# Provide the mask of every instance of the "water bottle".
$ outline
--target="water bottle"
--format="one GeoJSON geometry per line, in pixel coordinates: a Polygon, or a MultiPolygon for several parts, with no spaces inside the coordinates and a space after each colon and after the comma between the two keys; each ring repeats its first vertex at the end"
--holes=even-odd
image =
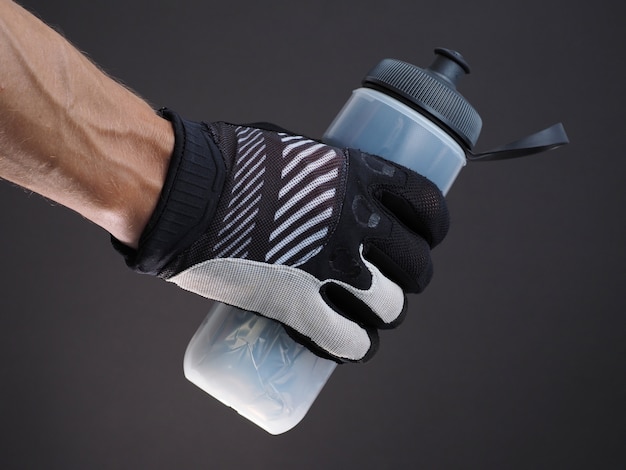
{"type": "MultiPolygon", "coordinates": [[[[470,71],[467,63],[459,53],[438,47],[434,62],[426,70],[395,59],[385,59],[373,68],[364,79],[361,88],[356,89],[321,139],[330,145],[354,148],[389,159],[412,169],[433,181],[445,195],[467,160],[489,160],[516,157],[539,152],[567,143],[567,138],[560,124],[497,149],[481,154],[472,153],[483,124],[479,114],[455,88],[459,78],[470,71]]],[[[336,367],[336,362],[320,358],[293,340],[278,322],[228,305],[216,303],[191,340],[184,356],[184,372],[187,379],[271,434],[280,434],[294,427],[303,418],[336,367]]]]}

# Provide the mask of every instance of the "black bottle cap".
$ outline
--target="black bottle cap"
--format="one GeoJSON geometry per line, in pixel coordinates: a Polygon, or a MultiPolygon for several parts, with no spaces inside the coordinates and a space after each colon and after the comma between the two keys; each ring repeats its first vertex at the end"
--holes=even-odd
{"type": "Polygon", "coordinates": [[[396,59],[384,59],[371,70],[363,80],[363,86],[373,88],[399,99],[414,109],[424,114],[438,123],[470,151],[477,142],[482,126],[482,121],[478,113],[471,105],[455,88],[460,77],[470,72],[468,64],[458,52],[443,48],[435,48],[436,58],[427,70],[396,59]]]}

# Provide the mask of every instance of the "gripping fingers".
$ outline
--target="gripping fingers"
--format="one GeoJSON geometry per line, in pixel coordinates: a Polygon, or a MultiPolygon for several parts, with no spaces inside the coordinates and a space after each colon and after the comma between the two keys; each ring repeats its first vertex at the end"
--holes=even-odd
{"type": "Polygon", "coordinates": [[[446,235],[449,227],[449,212],[443,195],[437,186],[428,179],[402,166],[368,154],[360,154],[362,161],[369,171],[370,187],[374,198],[396,222],[400,223],[415,234],[425,239],[429,244],[431,248],[440,243],[446,235]]]}
{"type": "Polygon", "coordinates": [[[397,225],[392,228],[391,236],[387,238],[368,239],[366,244],[365,257],[375,265],[388,277],[398,284],[408,293],[419,293],[423,291],[431,280],[433,273],[433,266],[430,246],[424,238],[417,236],[402,226],[397,225]]]}
{"type": "MultiPolygon", "coordinates": [[[[377,341],[376,333],[367,322],[364,326],[355,316],[348,317],[332,308],[321,295],[324,282],[301,270],[283,265],[273,265],[242,259],[211,259],[196,265],[168,279],[181,287],[206,297],[245,309],[279,321],[297,332],[301,338],[305,338],[318,349],[341,361],[362,361],[372,354],[377,341]]],[[[404,296],[401,289],[382,275],[376,267],[366,261],[373,273],[373,282],[369,289],[361,290],[340,282],[340,285],[365,304],[385,323],[392,322],[404,311],[404,296]]]]}

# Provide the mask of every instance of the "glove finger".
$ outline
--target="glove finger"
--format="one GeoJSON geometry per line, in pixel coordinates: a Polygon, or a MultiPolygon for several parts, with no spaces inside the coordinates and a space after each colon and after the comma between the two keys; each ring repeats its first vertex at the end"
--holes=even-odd
{"type": "Polygon", "coordinates": [[[398,221],[412,232],[426,240],[431,248],[439,244],[447,234],[449,227],[449,212],[442,193],[434,184],[424,177],[413,172],[407,173],[407,180],[404,186],[391,186],[380,188],[375,192],[375,196],[388,212],[392,214],[398,221]]]}
{"type": "Polygon", "coordinates": [[[433,267],[430,244],[423,238],[415,234],[403,226],[396,224],[392,227],[390,237],[380,238],[373,238],[366,240],[364,252],[364,256],[381,270],[383,274],[395,282],[407,293],[421,293],[429,283],[433,275],[433,267]]]}
{"type": "Polygon", "coordinates": [[[378,335],[376,329],[370,326],[361,325],[345,315],[343,311],[325,302],[319,293],[319,300],[309,305],[307,315],[292,315],[279,319],[288,330],[291,336],[317,354],[341,362],[364,362],[373,356],[378,347],[378,335]]]}
{"type": "Polygon", "coordinates": [[[364,247],[360,247],[360,254],[362,261],[371,274],[371,283],[367,289],[359,289],[349,284],[335,280],[325,282],[321,289],[322,296],[331,307],[342,315],[365,327],[390,328],[397,326],[402,320],[406,313],[406,298],[402,289],[399,285],[383,273],[378,267],[363,256],[364,247]]]}
{"type": "Polygon", "coordinates": [[[376,156],[362,154],[355,161],[361,160],[368,169],[368,175],[373,198],[396,220],[413,232],[423,238],[433,247],[440,243],[447,233],[449,226],[449,214],[444,196],[436,185],[423,176],[418,174],[407,168],[376,156]]]}
{"type": "MultiPolygon", "coordinates": [[[[340,309],[334,309],[322,295],[323,282],[311,275],[296,268],[283,265],[271,265],[244,259],[223,258],[208,260],[197,264],[167,279],[180,287],[208,298],[251,311],[276,320],[297,332],[299,341],[314,351],[324,351],[324,356],[343,362],[355,362],[367,360],[377,348],[377,335],[371,325],[362,324],[347,315],[340,309]]],[[[345,284],[356,295],[361,295],[368,304],[372,304],[380,311],[382,300],[367,301],[367,297],[380,297],[381,289],[377,288],[368,293],[345,284]]],[[[384,313],[391,318],[398,314],[388,307],[384,313]]],[[[376,285],[386,285],[383,281],[376,285]]],[[[403,296],[398,286],[397,291],[403,296]]]]}
{"type": "Polygon", "coordinates": [[[341,339],[335,338],[335,340],[322,346],[312,341],[312,339],[302,333],[287,325],[283,324],[282,326],[291,338],[298,343],[304,346],[318,356],[338,363],[355,362],[364,363],[370,360],[377,351],[379,346],[379,337],[377,329],[366,327],[361,329],[368,337],[368,341],[361,341],[361,347],[346,347],[346,344],[350,344],[354,343],[353,338],[346,343],[341,344],[341,339]]]}

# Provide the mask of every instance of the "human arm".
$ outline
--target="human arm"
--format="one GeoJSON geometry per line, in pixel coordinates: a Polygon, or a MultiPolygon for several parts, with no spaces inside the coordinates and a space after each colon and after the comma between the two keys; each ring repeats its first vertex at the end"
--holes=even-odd
{"type": "Polygon", "coordinates": [[[174,144],[174,134],[170,123],[158,116],[146,102],[104,73],[60,35],[14,2],[7,0],[0,0],[0,129],[0,177],[40,194],[73,210],[102,227],[123,243],[136,248],[140,236],[156,205],[163,183],[174,144]]]}
{"type": "Polygon", "coordinates": [[[398,326],[406,311],[405,293],[420,292],[429,281],[433,270],[429,251],[444,238],[449,223],[444,198],[433,183],[405,168],[356,150],[340,149],[274,128],[188,121],[167,110],[159,118],[145,102],[101,72],[65,40],[12,2],[0,0],[0,59],[9,65],[0,74],[0,176],[70,207],[109,231],[128,265],[139,272],[156,275],[192,292],[276,319],[301,342],[319,354],[342,362],[367,360],[377,350],[378,329],[398,326]]]}

